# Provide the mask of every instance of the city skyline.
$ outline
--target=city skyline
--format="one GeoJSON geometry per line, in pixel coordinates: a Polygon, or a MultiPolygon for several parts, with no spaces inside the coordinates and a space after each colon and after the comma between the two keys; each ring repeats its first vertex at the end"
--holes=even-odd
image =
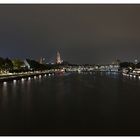
{"type": "Polygon", "coordinates": [[[18,58],[22,59],[32,57],[30,58],[37,59],[41,57],[41,56],[45,57],[47,61],[51,61],[54,57],[56,53],[56,50],[60,50],[61,56],[62,54],[64,60],[68,61],[68,62],[81,64],[85,63],[94,64],[105,64],[110,63],[115,60],[119,59],[123,61],[131,61],[136,59],[140,59],[139,55],[140,47],[139,49],[140,41],[140,31],[139,33],[140,25],[139,27],[140,21],[139,17],[140,11],[140,5],[0,5],[0,39],[1,37],[0,46],[0,56],[3,57],[18,58]]]}
{"type": "Polygon", "coordinates": [[[139,60],[138,59],[127,61],[129,60],[124,61],[119,59],[113,60],[111,61],[110,59],[110,63],[104,63],[100,64],[96,63],[98,64],[93,63],[95,64],[85,63],[72,63],[68,61],[61,59],[61,55],[60,51],[56,51],[56,55],[54,57],[51,61],[47,61],[50,60],[45,57],[41,56],[40,58],[35,58],[37,59],[32,58],[31,56],[27,58],[22,58],[22,59],[15,57],[11,58],[7,56],[6,57],[2,57],[0,56],[1,59],[9,59],[14,60],[23,61],[27,59],[29,59],[37,62],[41,64],[63,64],[63,62],[68,64],[76,64],[83,65],[87,64],[92,65],[106,65],[111,64],[126,63],[124,62],[129,63],[138,64],[139,62],[139,60]]]}

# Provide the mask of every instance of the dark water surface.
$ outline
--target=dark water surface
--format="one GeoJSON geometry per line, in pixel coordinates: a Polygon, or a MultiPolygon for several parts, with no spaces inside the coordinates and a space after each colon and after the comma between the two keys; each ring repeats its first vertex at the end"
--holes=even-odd
{"type": "Polygon", "coordinates": [[[18,80],[17,82],[7,82],[7,84],[0,83],[0,134],[3,135],[140,135],[140,80],[132,78],[124,77],[118,74],[101,73],[85,74],[70,74],[61,76],[57,76],[45,77],[34,79],[22,81],[18,80]]]}

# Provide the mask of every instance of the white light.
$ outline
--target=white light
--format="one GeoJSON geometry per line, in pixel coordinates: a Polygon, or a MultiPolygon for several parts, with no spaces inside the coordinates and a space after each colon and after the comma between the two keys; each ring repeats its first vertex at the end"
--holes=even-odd
{"type": "Polygon", "coordinates": [[[14,83],[16,83],[16,80],[13,80],[14,83]]]}
{"type": "Polygon", "coordinates": [[[24,81],[24,78],[20,79],[23,81],[24,81]]]}
{"type": "Polygon", "coordinates": [[[3,84],[6,85],[8,83],[4,81],[3,84]]]}
{"type": "Polygon", "coordinates": [[[41,78],[41,75],[39,75],[39,78],[41,78]]]}
{"type": "Polygon", "coordinates": [[[51,74],[48,75],[51,76],[51,74]]]}
{"type": "Polygon", "coordinates": [[[46,77],[46,73],[44,76],[46,77]]]}
{"type": "Polygon", "coordinates": [[[140,75],[138,78],[140,79],[140,75]]]}
{"type": "Polygon", "coordinates": [[[135,74],[133,77],[136,78],[135,74]]]}
{"type": "Polygon", "coordinates": [[[29,78],[28,76],[28,80],[31,80],[30,76],[29,78]]]}

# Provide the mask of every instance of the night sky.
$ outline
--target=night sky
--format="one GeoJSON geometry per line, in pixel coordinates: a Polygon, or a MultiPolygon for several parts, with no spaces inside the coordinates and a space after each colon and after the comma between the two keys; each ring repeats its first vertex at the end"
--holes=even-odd
{"type": "Polygon", "coordinates": [[[28,58],[39,59],[41,56],[46,58],[46,61],[49,62],[53,61],[56,55],[56,51],[59,50],[61,54],[62,59],[68,62],[82,64],[80,63],[99,64],[110,63],[115,60],[119,59],[123,61],[133,61],[136,59],[140,60],[140,5],[0,5],[0,57],[19,58],[23,59],[28,58]]]}

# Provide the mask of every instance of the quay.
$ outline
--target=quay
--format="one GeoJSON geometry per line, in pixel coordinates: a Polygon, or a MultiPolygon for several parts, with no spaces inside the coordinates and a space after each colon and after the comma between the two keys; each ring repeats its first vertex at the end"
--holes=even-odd
{"type": "Polygon", "coordinates": [[[122,73],[123,77],[124,76],[135,78],[139,78],[140,80],[140,74],[130,73],[122,73]]]}
{"type": "Polygon", "coordinates": [[[22,80],[24,78],[37,78],[35,77],[39,76],[37,77],[46,76],[54,75],[56,73],[52,71],[43,71],[41,72],[34,72],[30,73],[32,72],[28,73],[30,72],[19,73],[13,74],[1,75],[0,78],[0,82],[5,82],[15,80],[22,80]]]}

